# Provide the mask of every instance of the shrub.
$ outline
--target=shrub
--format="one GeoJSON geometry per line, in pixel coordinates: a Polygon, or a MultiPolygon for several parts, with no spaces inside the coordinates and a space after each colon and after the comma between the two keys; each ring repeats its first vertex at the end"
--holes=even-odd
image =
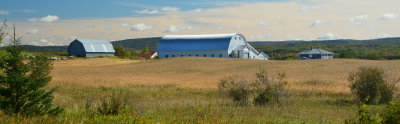
{"type": "Polygon", "coordinates": [[[396,102],[390,102],[385,109],[382,114],[374,114],[369,111],[368,110],[368,106],[365,104],[364,103],[360,104],[358,111],[358,118],[356,119],[349,119],[344,123],[353,124],[359,123],[362,124],[377,124],[381,123],[388,124],[399,124],[400,122],[400,102],[394,103],[396,102]]]}
{"type": "Polygon", "coordinates": [[[248,103],[249,97],[251,93],[251,83],[242,79],[239,80],[235,78],[231,77],[229,78],[228,78],[220,80],[219,86],[218,86],[220,90],[221,91],[230,97],[231,97],[232,100],[240,105],[247,105],[248,103]]]}
{"type": "Polygon", "coordinates": [[[384,122],[383,120],[383,122],[387,124],[400,124],[400,102],[394,103],[396,102],[390,102],[387,107],[387,109],[384,114],[383,117],[384,122]]]}
{"type": "Polygon", "coordinates": [[[121,46],[116,46],[114,47],[115,51],[115,56],[117,56],[123,58],[127,58],[131,56],[131,52],[130,52],[121,46]]]}
{"type": "Polygon", "coordinates": [[[272,78],[270,79],[265,71],[266,70],[262,70],[258,73],[256,73],[258,79],[259,80],[255,81],[256,86],[258,86],[258,90],[257,95],[254,99],[254,101],[253,101],[255,105],[264,105],[268,103],[275,103],[279,104],[286,103],[287,101],[287,97],[288,93],[286,89],[285,88],[286,83],[287,85],[287,81],[284,80],[285,76],[286,76],[285,73],[278,73],[278,75],[277,79],[272,78]]]}
{"type": "Polygon", "coordinates": [[[250,98],[252,98],[254,105],[264,105],[268,103],[277,103],[279,104],[287,102],[287,91],[284,86],[288,83],[284,79],[286,74],[282,73],[278,73],[278,78],[270,78],[265,71],[266,70],[262,70],[256,74],[257,80],[253,82],[244,80],[243,79],[239,79],[232,77],[220,80],[219,89],[234,101],[240,105],[248,105],[250,98]]]}
{"type": "Polygon", "coordinates": [[[124,101],[120,98],[118,98],[114,95],[112,95],[112,97],[110,99],[106,100],[106,99],[101,101],[101,103],[99,103],[96,109],[97,113],[101,115],[116,115],[120,114],[122,110],[125,106],[125,105],[124,101]]]}
{"type": "Polygon", "coordinates": [[[392,98],[394,93],[395,87],[394,83],[398,81],[399,80],[394,80],[390,81],[386,76],[383,70],[375,67],[360,67],[359,70],[350,74],[348,80],[351,84],[350,88],[351,88],[352,93],[356,95],[358,100],[366,104],[375,104],[388,103],[392,98]]]}

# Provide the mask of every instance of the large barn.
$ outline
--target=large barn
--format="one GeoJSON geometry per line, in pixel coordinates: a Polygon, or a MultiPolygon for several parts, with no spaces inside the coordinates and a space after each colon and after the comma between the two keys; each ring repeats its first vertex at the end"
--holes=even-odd
{"type": "Polygon", "coordinates": [[[77,39],[73,41],[72,41],[69,46],[67,51],[69,56],[86,57],[108,56],[114,56],[115,52],[114,48],[113,50],[113,46],[109,41],[103,40],[93,40],[81,39],[77,39]]]}
{"type": "Polygon", "coordinates": [[[160,58],[187,57],[211,57],[230,58],[234,58],[255,59],[268,60],[269,57],[263,52],[259,52],[253,48],[250,44],[248,44],[244,36],[237,33],[231,34],[224,34],[202,35],[167,35],[162,38],[159,43],[157,50],[159,59],[160,58]]]}

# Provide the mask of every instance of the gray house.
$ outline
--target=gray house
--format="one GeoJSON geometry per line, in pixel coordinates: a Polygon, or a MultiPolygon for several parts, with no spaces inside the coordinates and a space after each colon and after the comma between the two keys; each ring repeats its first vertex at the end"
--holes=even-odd
{"type": "Polygon", "coordinates": [[[334,53],[327,51],[317,48],[318,49],[313,49],[304,51],[300,53],[299,54],[299,59],[333,59],[333,57],[334,53]]]}
{"type": "Polygon", "coordinates": [[[105,40],[93,40],[81,39],[77,39],[73,41],[72,41],[69,46],[67,51],[69,56],[86,57],[107,56],[114,56],[115,52],[111,43],[105,40]]]}
{"type": "Polygon", "coordinates": [[[265,54],[256,50],[249,44],[247,42],[243,35],[236,33],[231,34],[223,34],[201,35],[167,35],[162,38],[159,43],[157,50],[158,56],[160,59],[164,58],[183,57],[211,57],[228,58],[232,58],[255,59],[268,60],[269,57],[265,54]]]}

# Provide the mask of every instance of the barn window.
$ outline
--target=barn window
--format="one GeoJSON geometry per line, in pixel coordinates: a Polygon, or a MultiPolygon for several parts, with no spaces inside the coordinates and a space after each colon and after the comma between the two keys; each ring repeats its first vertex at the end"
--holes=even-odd
{"type": "Polygon", "coordinates": [[[187,55],[190,57],[192,55],[187,55]]]}
{"type": "Polygon", "coordinates": [[[199,57],[198,53],[197,55],[196,53],[196,57],[199,57]]]}
{"type": "Polygon", "coordinates": [[[175,57],[175,55],[172,55],[172,57],[175,57]]]}
{"type": "Polygon", "coordinates": [[[212,54],[212,57],[214,57],[214,54],[212,54]]]}
{"type": "Polygon", "coordinates": [[[241,40],[241,37],[239,37],[239,40],[241,40]]]}
{"type": "Polygon", "coordinates": [[[255,58],[255,56],[252,57],[255,58]]]}
{"type": "Polygon", "coordinates": [[[181,55],[182,58],[184,55],[181,55]]]}
{"type": "Polygon", "coordinates": [[[165,55],[165,58],[168,58],[168,55],[165,55]]]}
{"type": "Polygon", "coordinates": [[[204,54],[204,57],[206,57],[206,54],[204,54]]]}
{"type": "Polygon", "coordinates": [[[221,54],[218,56],[222,58],[222,54],[221,54]]]}
{"type": "Polygon", "coordinates": [[[235,37],[235,40],[237,40],[237,37],[235,37]]]}
{"type": "Polygon", "coordinates": [[[232,57],[232,53],[228,55],[230,56],[228,57],[232,57]]]}

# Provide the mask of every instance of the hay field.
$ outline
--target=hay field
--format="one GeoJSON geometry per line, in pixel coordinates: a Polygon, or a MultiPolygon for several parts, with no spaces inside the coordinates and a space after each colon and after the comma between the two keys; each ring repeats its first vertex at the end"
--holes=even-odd
{"type": "Polygon", "coordinates": [[[222,78],[232,76],[242,76],[250,80],[255,77],[254,74],[261,68],[266,70],[272,76],[278,72],[282,72],[286,73],[290,89],[296,91],[306,91],[334,93],[349,93],[347,78],[348,74],[361,66],[374,66],[379,67],[392,74],[400,74],[400,60],[367,60],[345,59],[321,60],[304,60],[282,61],[269,61],[255,60],[233,59],[209,58],[198,58],[192,57],[190,58],[177,58],[145,61],[120,59],[103,58],[70,60],[64,61],[56,61],[54,64],[54,69],[52,73],[53,79],[49,86],[97,88],[98,87],[118,87],[141,86],[163,86],[170,85],[175,87],[188,88],[213,89],[217,87],[218,81],[222,78]],[[310,85],[305,83],[311,80],[319,80],[325,82],[324,84],[316,84],[310,85]]]}

